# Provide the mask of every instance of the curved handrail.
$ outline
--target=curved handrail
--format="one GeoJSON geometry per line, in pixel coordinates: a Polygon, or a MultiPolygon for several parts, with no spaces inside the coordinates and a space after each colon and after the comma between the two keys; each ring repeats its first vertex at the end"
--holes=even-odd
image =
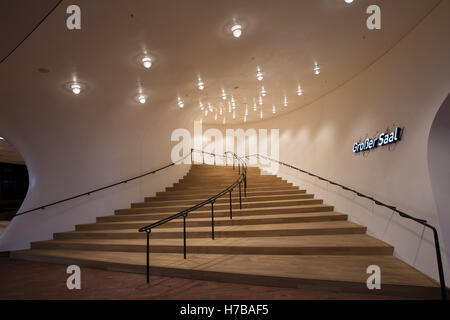
{"type": "Polygon", "coordinates": [[[247,158],[254,157],[261,157],[265,159],[282,165],[306,174],[308,175],[329,183],[333,185],[338,186],[347,191],[354,192],[357,196],[368,199],[372,201],[377,205],[385,207],[399,214],[401,217],[412,220],[432,230],[433,231],[438,269],[441,291],[441,296],[443,300],[447,300],[447,291],[444,274],[441,254],[440,249],[440,245],[438,233],[436,228],[428,223],[426,220],[414,217],[404,212],[399,210],[394,206],[389,205],[379,201],[372,197],[366,195],[357,191],[335,182],[317,175],[293,166],[271,158],[258,154],[254,154],[245,157],[247,158]]]}
{"type": "Polygon", "coordinates": [[[149,283],[149,259],[150,251],[149,249],[150,245],[149,241],[151,230],[154,228],[169,222],[178,218],[183,217],[183,234],[184,244],[183,248],[184,254],[184,259],[186,259],[186,217],[192,212],[208,204],[211,204],[211,216],[212,238],[214,241],[214,204],[217,199],[228,193],[229,193],[230,213],[230,219],[232,219],[232,199],[231,192],[239,185],[239,192],[240,210],[242,208],[241,184],[244,183],[244,193],[246,197],[247,179],[247,166],[244,160],[236,155],[235,153],[227,151],[224,155],[218,155],[200,150],[191,149],[191,161],[193,164],[193,157],[192,159],[193,152],[201,152],[203,157],[203,164],[204,162],[204,154],[214,156],[214,164],[215,162],[215,156],[226,157],[226,164],[228,164],[228,155],[232,155],[233,159],[233,171],[235,167],[234,162],[237,159],[239,171],[239,176],[231,185],[215,195],[191,207],[153,223],[142,227],[137,230],[140,232],[146,232],[147,240],[147,283],[149,283]]]}
{"type": "Polygon", "coordinates": [[[99,188],[61,200],[41,206],[16,214],[15,217],[30,213],[39,210],[43,210],[48,207],[63,203],[72,200],[86,196],[90,196],[91,194],[123,184],[133,181],[158,172],[175,165],[180,162],[186,159],[190,155],[189,153],[178,160],[160,168],[140,175],[112,184],[99,188]]]}

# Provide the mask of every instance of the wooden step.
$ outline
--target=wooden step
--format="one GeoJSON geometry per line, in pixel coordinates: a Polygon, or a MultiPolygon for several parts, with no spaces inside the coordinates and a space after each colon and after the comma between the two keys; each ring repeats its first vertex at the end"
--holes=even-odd
{"type": "MultiPolygon", "coordinates": [[[[133,203],[131,205],[132,208],[151,207],[156,207],[176,205],[183,205],[192,206],[204,201],[206,197],[199,197],[195,199],[176,200],[178,199],[162,199],[158,201],[157,200],[133,203]]],[[[282,195],[251,196],[244,197],[245,202],[265,201],[284,200],[309,199],[314,199],[314,194],[304,194],[282,195]]],[[[229,197],[225,196],[220,198],[216,199],[216,203],[229,203],[229,197]]],[[[232,199],[232,203],[239,202],[239,197],[233,196],[232,199]]]]}
{"type": "MultiPolygon", "coordinates": [[[[293,213],[288,214],[268,215],[258,216],[260,215],[250,216],[235,216],[231,220],[229,216],[223,217],[215,217],[214,222],[216,227],[217,226],[250,225],[274,224],[283,223],[317,222],[322,221],[347,221],[347,215],[330,211],[332,212],[301,213],[297,214],[293,213]]],[[[159,219],[151,219],[146,221],[130,222],[126,221],[122,222],[98,223],[75,225],[75,231],[104,230],[135,229],[136,230],[144,225],[153,223],[159,221],[159,219]]],[[[211,226],[211,218],[207,217],[200,218],[195,215],[193,215],[188,218],[186,223],[187,228],[194,227],[211,226]]],[[[179,228],[183,226],[182,220],[176,219],[159,227],[164,228],[179,228]]]]}
{"type": "MultiPolygon", "coordinates": [[[[154,275],[255,285],[320,290],[331,290],[349,292],[356,292],[431,299],[438,299],[440,295],[439,284],[422,273],[396,258],[392,256],[375,256],[283,255],[253,255],[189,254],[188,259],[183,259],[182,254],[154,253],[150,255],[150,276],[154,275]],[[368,290],[366,285],[367,275],[366,268],[371,265],[378,265],[382,271],[382,283],[381,290],[368,290]]],[[[76,264],[81,267],[91,267],[114,271],[142,273],[142,280],[145,284],[146,261],[145,253],[139,252],[85,251],[71,250],[32,250],[13,251],[10,258],[55,263],[66,265],[76,264]]]]}
{"type": "MultiPolygon", "coordinates": [[[[233,216],[263,215],[267,215],[293,213],[323,212],[333,211],[334,207],[329,205],[319,204],[311,204],[311,205],[276,207],[249,208],[245,208],[238,211],[234,211],[233,216]]],[[[169,212],[165,213],[145,213],[120,215],[97,217],[96,222],[108,222],[131,221],[145,221],[151,219],[163,219],[179,212],[169,212]]],[[[211,205],[207,205],[199,209],[190,213],[188,217],[211,217],[211,205]]],[[[214,210],[214,217],[229,217],[229,209],[227,210],[214,210]]],[[[133,210],[139,210],[138,208],[133,210]]]]}
{"type": "MultiPolygon", "coordinates": [[[[366,227],[347,221],[327,221],[325,222],[291,223],[286,224],[260,225],[253,225],[221,226],[215,227],[215,238],[263,237],[276,237],[293,236],[316,235],[351,234],[364,234],[366,231],[366,227]]],[[[111,230],[79,231],[56,233],[53,235],[55,240],[67,239],[145,239],[145,233],[141,233],[134,229],[124,229],[120,230],[111,230]]],[[[165,239],[181,239],[183,236],[183,228],[156,228],[152,230],[152,238],[165,239]]],[[[211,227],[190,227],[187,233],[187,238],[211,238],[211,227]]]]}
{"type": "MultiPolygon", "coordinates": [[[[166,192],[157,192],[155,197],[146,197],[144,201],[150,201],[166,199],[191,199],[201,197],[204,199],[206,199],[220,192],[218,190],[217,192],[209,190],[202,193],[194,193],[174,191],[170,192],[164,191],[166,192]]],[[[247,190],[247,197],[256,196],[261,196],[293,194],[302,194],[306,193],[306,190],[300,190],[297,188],[290,188],[286,190],[277,190],[251,191],[247,190]]],[[[239,196],[238,190],[234,190],[232,193],[233,196],[239,196]]],[[[223,196],[226,197],[227,195],[223,196]]]]}
{"type": "MultiPolygon", "coordinates": [[[[231,185],[227,185],[225,186],[221,186],[219,187],[213,186],[209,188],[205,186],[206,187],[186,188],[180,188],[174,189],[174,187],[170,187],[166,188],[166,191],[175,192],[182,194],[189,194],[200,193],[211,192],[215,194],[219,193],[231,185]]],[[[271,185],[265,186],[255,186],[247,185],[247,192],[270,191],[298,190],[298,188],[294,186],[290,185],[270,186],[271,185]]],[[[237,193],[239,192],[239,187],[240,186],[236,185],[233,191],[237,193]]],[[[244,192],[244,187],[242,183],[241,188],[242,195],[244,192]]]]}
{"type": "MultiPolygon", "coordinates": [[[[294,206],[298,205],[300,206],[305,205],[318,204],[322,204],[324,200],[318,199],[295,199],[285,200],[263,201],[249,202],[244,199],[242,202],[242,208],[252,208],[273,207],[294,206]]],[[[115,215],[134,214],[156,213],[171,212],[177,213],[193,206],[186,205],[171,205],[173,206],[149,207],[148,206],[142,207],[134,207],[126,209],[119,209],[115,211],[115,215]]],[[[224,203],[214,203],[214,210],[229,210],[230,207],[229,203],[224,203]]],[[[232,208],[235,210],[239,209],[240,205],[238,201],[232,202],[232,208]]]]}
{"type": "MultiPolygon", "coordinates": [[[[370,236],[357,234],[351,235],[316,236],[248,238],[218,239],[214,240],[208,239],[190,239],[187,243],[187,254],[247,254],[252,255],[256,254],[273,255],[390,255],[394,252],[391,246],[370,236]]],[[[67,240],[55,240],[34,242],[30,245],[32,249],[86,250],[126,252],[146,252],[146,242],[139,239],[130,239],[120,240],[110,239],[106,240],[100,239],[69,239],[67,240]]],[[[160,253],[183,253],[183,241],[167,239],[151,239],[150,251],[160,253]]]]}

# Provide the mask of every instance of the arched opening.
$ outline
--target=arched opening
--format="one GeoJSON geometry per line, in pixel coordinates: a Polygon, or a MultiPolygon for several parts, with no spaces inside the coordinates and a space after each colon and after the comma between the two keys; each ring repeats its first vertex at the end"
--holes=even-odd
{"type": "Polygon", "coordinates": [[[0,234],[3,232],[20,207],[26,196],[29,184],[28,171],[23,158],[15,148],[7,142],[4,138],[0,137],[0,234]]]}
{"type": "Polygon", "coordinates": [[[450,94],[449,94],[438,111],[433,121],[429,136],[428,147],[428,161],[431,183],[436,204],[437,211],[440,222],[441,234],[446,252],[447,260],[450,260],[450,174],[450,94]]]}

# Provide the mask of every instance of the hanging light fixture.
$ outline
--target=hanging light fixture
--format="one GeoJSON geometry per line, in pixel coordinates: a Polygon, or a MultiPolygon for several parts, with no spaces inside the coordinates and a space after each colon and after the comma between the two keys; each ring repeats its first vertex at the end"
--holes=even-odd
{"type": "Polygon", "coordinates": [[[302,87],[301,89],[300,83],[298,86],[297,95],[300,96],[303,94],[302,87]]]}
{"type": "Polygon", "coordinates": [[[208,102],[208,108],[211,113],[213,111],[213,107],[212,107],[211,103],[208,102]]]}
{"type": "Polygon", "coordinates": [[[247,120],[247,116],[245,115],[243,120],[244,122],[244,124],[247,120]]]}
{"type": "Polygon", "coordinates": [[[237,108],[236,107],[236,103],[233,96],[231,98],[231,104],[233,109],[237,108]]]}
{"type": "Polygon", "coordinates": [[[201,100],[199,102],[199,106],[201,110],[204,110],[204,106],[201,100]]]}
{"type": "Polygon", "coordinates": [[[217,121],[218,115],[216,111],[214,118],[215,121],[217,121]]]}
{"type": "Polygon", "coordinates": [[[233,113],[232,116],[234,120],[236,117],[236,112],[237,111],[233,110],[233,113]]]}
{"type": "Polygon", "coordinates": [[[261,96],[259,96],[259,102],[258,100],[259,105],[262,105],[263,104],[263,100],[261,96]]]}
{"type": "Polygon", "coordinates": [[[228,102],[228,112],[231,113],[232,109],[232,107],[230,102],[228,102]]]}
{"type": "Polygon", "coordinates": [[[263,112],[261,108],[260,115],[260,119],[263,119],[263,112]]]}
{"type": "Polygon", "coordinates": [[[223,113],[223,108],[221,105],[219,109],[219,114],[222,115],[223,113]]]}
{"type": "Polygon", "coordinates": [[[263,74],[259,66],[258,65],[257,70],[256,77],[258,81],[262,81],[263,79],[263,74]]]}
{"type": "Polygon", "coordinates": [[[249,115],[248,114],[248,105],[246,105],[245,112],[245,116],[249,115]]]}
{"type": "Polygon", "coordinates": [[[253,99],[253,111],[257,111],[257,105],[254,97],[253,99]]]}
{"type": "Polygon", "coordinates": [[[277,106],[273,105],[272,112],[274,115],[276,112],[276,107],[277,106]]]}
{"type": "Polygon", "coordinates": [[[286,96],[284,98],[284,102],[283,103],[284,107],[288,107],[288,100],[286,96]]]}

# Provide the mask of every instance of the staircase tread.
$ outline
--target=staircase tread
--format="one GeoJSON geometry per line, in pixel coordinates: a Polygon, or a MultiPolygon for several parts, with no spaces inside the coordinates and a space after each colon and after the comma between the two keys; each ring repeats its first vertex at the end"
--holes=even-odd
{"type": "MultiPolygon", "coordinates": [[[[153,197],[147,197],[145,198],[150,198],[153,200],[151,201],[135,202],[131,204],[151,204],[160,202],[165,203],[169,203],[173,202],[173,203],[190,201],[188,202],[201,202],[205,200],[205,198],[189,199],[181,199],[177,200],[167,199],[162,199],[158,201],[158,197],[157,196],[153,197]]],[[[254,198],[259,198],[264,197],[268,199],[276,197],[282,197],[291,198],[295,199],[295,197],[302,196],[303,197],[296,200],[305,199],[309,199],[306,197],[314,197],[314,194],[303,193],[301,194],[289,194],[282,196],[278,195],[256,196],[248,196],[244,198],[246,202],[253,199],[254,198]]],[[[233,196],[232,198],[232,202],[235,203],[240,200],[238,196],[233,196]]],[[[224,196],[223,199],[228,201],[229,197],[224,196]]],[[[267,200],[263,200],[261,201],[265,201],[267,200]]]]}
{"type": "MultiPolygon", "coordinates": [[[[326,204],[309,204],[307,205],[283,206],[263,207],[235,209],[237,214],[241,212],[260,210],[262,211],[266,210],[287,209],[292,209],[299,208],[297,209],[306,208],[318,208],[322,207],[325,208],[334,207],[326,204]]],[[[135,210],[140,211],[144,211],[149,208],[128,208],[124,209],[120,209],[116,211],[131,211],[135,210]]],[[[206,204],[204,207],[197,209],[199,210],[192,211],[193,213],[198,212],[209,212],[211,211],[210,207],[206,208],[206,204]]],[[[168,212],[160,212],[163,214],[171,214],[169,213],[175,214],[181,212],[182,210],[178,211],[168,212]]],[[[214,212],[229,212],[229,209],[218,209],[214,212]]],[[[158,213],[156,212],[148,212],[149,215],[158,213]]],[[[137,216],[141,216],[142,214],[137,213],[137,216]]],[[[128,216],[134,216],[136,215],[130,214],[128,216]]],[[[186,209],[191,208],[187,207],[186,209]]]]}
{"type": "MultiPolygon", "coordinates": [[[[278,278],[324,280],[365,284],[368,276],[366,270],[369,265],[378,265],[382,271],[382,285],[402,285],[437,288],[439,284],[414,268],[392,256],[344,256],[308,255],[304,256],[284,255],[271,256],[267,255],[189,254],[188,259],[183,259],[182,254],[151,253],[151,268],[159,267],[189,271],[192,270],[225,274],[255,275],[278,278]]],[[[93,251],[63,250],[49,250],[34,249],[11,252],[12,258],[20,258],[47,257],[57,263],[65,263],[69,262],[82,264],[90,262],[98,267],[106,267],[110,270],[124,270],[143,273],[145,269],[145,253],[127,252],[93,251]]]]}
{"type": "MultiPolygon", "coordinates": [[[[311,199],[307,198],[305,199],[288,199],[276,200],[260,201],[262,200],[250,202],[252,201],[243,200],[242,205],[252,205],[260,203],[263,203],[264,205],[271,204],[290,203],[300,201],[307,203],[310,202],[324,201],[321,199],[311,199]]],[[[172,208],[177,208],[181,207],[184,208],[180,210],[188,209],[194,205],[176,205],[174,206],[155,206],[140,208],[126,208],[132,210],[140,209],[144,210],[151,209],[160,209],[165,208],[163,209],[172,208]]],[[[225,206],[229,206],[229,203],[218,203],[215,205],[225,206]]],[[[233,202],[234,206],[235,205],[239,203],[233,202]]]]}
{"type": "MultiPolygon", "coordinates": [[[[333,211],[327,211],[323,212],[311,212],[299,213],[277,214],[262,215],[244,216],[238,216],[239,213],[233,212],[233,220],[237,221],[244,220],[261,220],[275,218],[307,217],[333,216],[339,215],[340,216],[346,216],[348,215],[339,212],[333,211]]],[[[130,221],[108,222],[102,222],[87,224],[82,225],[90,225],[94,224],[101,225],[108,225],[129,224],[133,224],[137,223],[142,224],[155,222],[161,219],[149,219],[145,221],[130,221]]],[[[193,214],[188,217],[188,221],[211,221],[211,218],[201,217],[197,217],[193,214]]],[[[226,221],[230,220],[229,216],[214,217],[214,221],[226,221]]],[[[177,219],[173,221],[178,221],[177,219]]]]}
{"type": "MultiPolygon", "coordinates": [[[[393,248],[390,245],[373,237],[363,234],[358,234],[354,235],[331,235],[298,236],[276,237],[246,238],[220,238],[215,240],[209,239],[189,239],[187,243],[188,247],[195,246],[220,246],[243,247],[321,247],[325,246],[330,247],[384,247],[393,248]]],[[[39,241],[42,243],[68,243],[91,244],[135,245],[146,246],[146,242],[141,239],[63,239],[59,240],[55,240],[39,241]]],[[[178,246],[182,247],[183,243],[178,239],[151,239],[151,246],[157,245],[160,246],[178,246]]]]}
{"type": "MultiPolygon", "coordinates": [[[[237,231],[260,230],[280,230],[303,229],[337,228],[366,228],[350,221],[325,221],[323,222],[315,222],[293,223],[266,225],[245,225],[223,226],[216,226],[214,231],[237,231]]],[[[133,229],[105,230],[68,231],[67,233],[134,233],[138,232],[135,228],[133,229]]],[[[182,227],[175,227],[168,229],[153,228],[152,233],[175,232],[181,232],[182,227]]],[[[205,226],[203,227],[189,227],[187,232],[198,231],[208,231],[212,228],[209,226],[205,226]]]]}

